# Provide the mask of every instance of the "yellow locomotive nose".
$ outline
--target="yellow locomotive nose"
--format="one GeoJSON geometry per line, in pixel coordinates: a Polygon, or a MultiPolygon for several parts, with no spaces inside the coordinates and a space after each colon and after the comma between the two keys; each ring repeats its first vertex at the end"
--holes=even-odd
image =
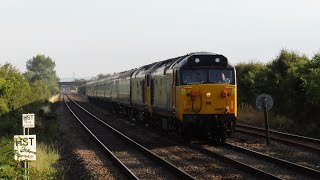
{"type": "Polygon", "coordinates": [[[180,97],[181,106],[184,110],[180,111],[186,114],[195,114],[193,113],[200,114],[236,114],[235,102],[236,103],[235,87],[231,85],[217,84],[218,85],[206,84],[197,84],[190,86],[184,86],[180,87],[184,90],[180,90],[182,93],[180,97]]]}

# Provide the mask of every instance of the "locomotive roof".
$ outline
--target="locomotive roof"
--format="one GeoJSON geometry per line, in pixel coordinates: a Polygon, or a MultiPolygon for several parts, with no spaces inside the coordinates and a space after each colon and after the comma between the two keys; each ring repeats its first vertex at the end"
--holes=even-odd
{"type": "Polygon", "coordinates": [[[224,56],[220,54],[218,54],[207,52],[194,52],[196,53],[191,53],[186,55],[185,57],[180,59],[180,60],[175,62],[171,67],[172,68],[176,69],[192,67],[222,67],[233,68],[234,66],[233,67],[230,63],[229,65],[228,59],[224,56]]]}
{"type": "Polygon", "coordinates": [[[127,70],[129,71],[124,71],[119,73],[119,77],[122,78],[128,77],[132,75],[132,73],[136,71],[138,69],[134,68],[136,69],[127,70]]]}
{"type": "Polygon", "coordinates": [[[87,83],[88,85],[93,83],[100,82],[107,80],[111,80],[119,78],[123,78],[128,77],[134,75],[135,77],[150,73],[159,69],[159,74],[163,69],[163,74],[165,74],[167,69],[171,68],[176,69],[184,68],[187,67],[191,67],[194,65],[201,66],[201,65],[205,66],[218,67],[229,67],[233,68],[234,66],[230,65],[226,57],[220,54],[213,53],[209,52],[195,52],[181,56],[161,61],[156,62],[133,69],[127,71],[119,72],[121,73],[116,73],[111,76],[97,81],[98,80],[91,81],[87,83]],[[197,64],[193,63],[196,58],[200,59],[201,63],[197,64]],[[220,63],[215,62],[216,57],[217,58],[222,59],[220,63]],[[206,60],[201,62],[202,59],[206,59],[206,60]]]}
{"type": "Polygon", "coordinates": [[[140,67],[137,71],[137,72],[133,73],[137,76],[138,75],[142,75],[150,73],[161,67],[165,66],[165,70],[169,68],[172,64],[183,57],[186,57],[184,56],[180,56],[178,57],[177,57],[161,61],[156,62],[145,66],[140,67]]]}

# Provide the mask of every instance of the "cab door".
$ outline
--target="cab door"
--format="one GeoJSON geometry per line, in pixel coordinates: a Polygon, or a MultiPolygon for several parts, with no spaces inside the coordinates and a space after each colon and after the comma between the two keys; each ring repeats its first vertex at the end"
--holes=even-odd
{"type": "Polygon", "coordinates": [[[145,83],[144,88],[145,86],[144,91],[145,92],[144,95],[145,103],[144,101],[145,107],[146,107],[148,112],[151,112],[152,111],[151,104],[151,78],[150,74],[147,74],[145,77],[145,81],[144,85],[145,83]]]}
{"type": "Polygon", "coordinates": [[[172,79],[172,90],[171,88],[172,92],[172,108],[174,112],[176,109],[176,79],[177,81],[176,76],[177,71],[175,70],[173,70],[172,79]]]}
{"type": "Polygon", "coordinates": [[[172,111],[172,105],[173,107],[172,98],[172,90],[173,86],[172,81],[172,73],[167,73],[166,76],[166,84],[167,100],[167,109],[170,111],[172,111]]]}

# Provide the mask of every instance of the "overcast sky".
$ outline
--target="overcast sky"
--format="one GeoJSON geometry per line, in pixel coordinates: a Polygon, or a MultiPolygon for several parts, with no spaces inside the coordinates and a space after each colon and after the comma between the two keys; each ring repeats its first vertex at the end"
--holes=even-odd
{"type": "Polygon", "coordinates": [[[24,72],[26,61],[37,54],[43,54],[52,58],[56,63],[57,75],[63,78],[72,77],[74,72],[76,77],[90,77],[100,73],[109,73],[123,71],[149,63],[198,51],[206,51],[223,54],[234,64],[251,60],[258,60],[266,63],[276,56],[282,48],[298,51],[312,57],[314,53],[320,52],[320,0],[270,0],[266,1],[250,0],[157,0],[116,0],[112,1],[104,0],[86,0],[0,0],[0,65],[8,61],[24,72]]]}

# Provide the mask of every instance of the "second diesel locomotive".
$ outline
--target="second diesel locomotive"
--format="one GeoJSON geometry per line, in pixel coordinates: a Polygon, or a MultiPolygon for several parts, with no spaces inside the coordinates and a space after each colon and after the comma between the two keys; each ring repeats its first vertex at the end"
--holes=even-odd
{"type": "Polygon", "coordinates": [[[221,142],[225,142],[227,135],[230,135],[234,130],[237,114],[237,98],[236,71],[234,67],[229,64],[226,57],[218,54],[203,52],[198,52],[146,65],[139,68],[114,74],[110,77],[96,81],[91,81],[86,84],[86,95],[91,99],[96,99],[101,100],[109,107],[125,113],[132,119],[140,123],[158,127],[167,131],[174,131],[183,134],[184,138],[197,137],[203,137],[212,139],[221,142]]]}

